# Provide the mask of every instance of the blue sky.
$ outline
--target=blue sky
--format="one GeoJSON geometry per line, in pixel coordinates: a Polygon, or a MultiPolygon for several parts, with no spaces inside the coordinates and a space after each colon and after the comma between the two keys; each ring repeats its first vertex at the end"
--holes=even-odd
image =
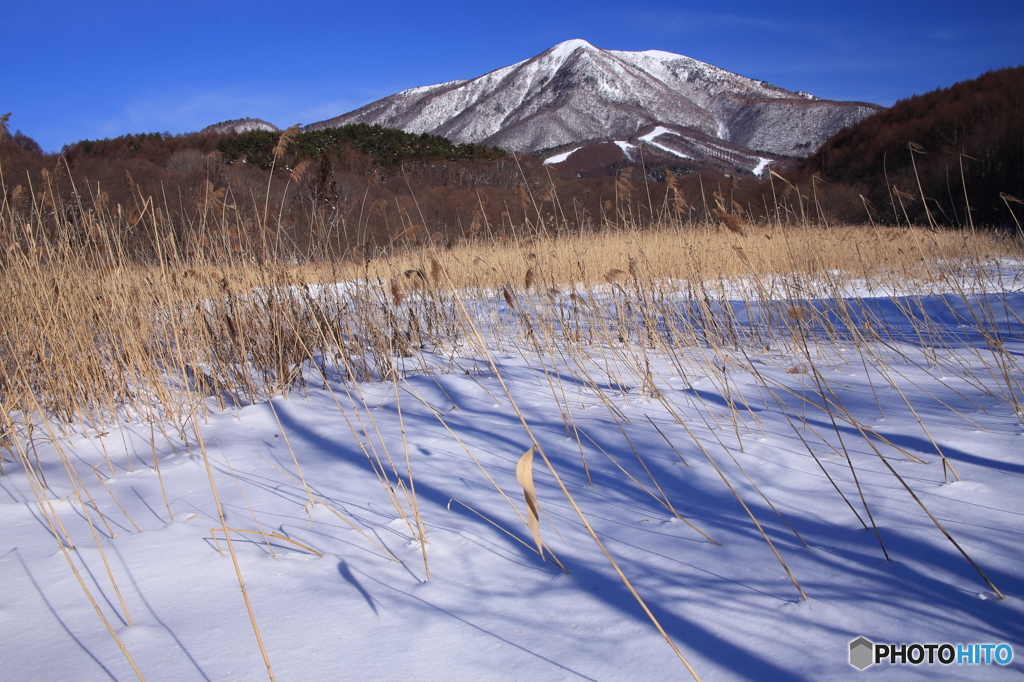
{"type": "Polygon", "coordinates": [[[624,50],[657,49],[687,55],[747,76],[832,99],[868,101],[883,104],[980,75],[986,70],[1024,64],[1024,2],[867,0],[836,5],[825,2],[768,2],[692,3],[627,0],[472,2],[310,2],[289,4],[258,1],[84,2],[11,0],[2,8],[4,69],[0,85],[0,113],[12,112],[11,126],[36,139],[49,152],[78,139],[94,139],[138,132],[188,132],[225,119],[253,116],[284,126],[326,119],[406,88],[479,75],[530,57],[566,39],[582,38],[601,48],[624,50]]]}

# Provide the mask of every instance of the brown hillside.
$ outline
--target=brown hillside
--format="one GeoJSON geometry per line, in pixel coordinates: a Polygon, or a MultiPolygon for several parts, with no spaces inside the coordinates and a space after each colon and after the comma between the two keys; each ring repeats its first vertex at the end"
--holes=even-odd
{"type": "Polygon", "coordinates": [[[803,182],[816,173],[829,182],[855,190],[850,196],[864,195],[879,217],[885,221],[927,223],[930,219],[942,225],[1013,225],[1013,219],[1001,194],[1024,198],[1024,66],[987,72],[975,79],[904,100],[838,133],[804,163],[799,174],[803,182]]]}

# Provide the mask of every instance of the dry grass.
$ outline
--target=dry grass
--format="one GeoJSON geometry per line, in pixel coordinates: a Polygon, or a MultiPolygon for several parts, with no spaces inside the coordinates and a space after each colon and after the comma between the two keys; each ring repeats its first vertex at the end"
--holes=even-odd
{"type": "MultiPolygon", "coordinates": [[[[452,343],[466,336],[452,306],[452,291],[501,292],[509,308],[520,295],[530,295],[531,307],[550,302],[549,314],[566,315],[566,296],[583,331],[587,293],[610,283],[619,303],[652,301],[679,294],[701,306],[737,277],[755,278],[765,290],[753,294],[772,299],[804,299],[849,280],[863,280],[879,291],[891,290],[901,282],[933,282],[959,269],[984,267],[987,257],[1019,253],[1017,244],[993,234],[876,227],[788,228],[747,225],[745,238],[719,226],[667,226],[498,243],[466,242],[447,250],[423,249],[397,252],[368,261],[324,260],[296,264],[272,260],[257,263],[230,250],[201,252],[186,259],[170,229],[157,241],[158,260],[135,258],[97,221],[98,240],[82,246],[75,224],[53,233],[8,214],[0,223],[5,297],[0,298],[0,389],[7,409],[30,413],[35,400],[59,421],[101,424],[126,405],[138,416],[158,414],[180,424],[191,409],[181,401],[192,393],[217,396],[224,406],[261,400],[302,383],[302,368],[311,362],[334,363],[354,379],[387,375],[391,356],[452,343]],[[342,288],[320,285],[348,281],[342,288]]],[[[483,326],[501,323],[493,302],[484,313],[483,326]]],[[[703,338],[707,330],[681,330],[703,338]]]]}

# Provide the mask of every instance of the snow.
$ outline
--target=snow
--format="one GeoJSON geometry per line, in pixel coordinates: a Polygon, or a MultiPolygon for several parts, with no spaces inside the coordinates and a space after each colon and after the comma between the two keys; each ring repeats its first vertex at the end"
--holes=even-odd
{"type": "Polygon", "coordinates": [[[577,151],[583,147],[577,147],[569,151],[550,157],[543,162],[544,165],[561,163],[565,161],[573,154],[577,151]]]}
{"type": "Polygon", "coordinates": [[[625,141],[614,141],[614,144],[620,148],[625,155],[629,160],[633,160],[633,151],[637,148],[633,145],[625,141]]]}
{"type": "Polygon", "coordinates": [[[673,61],[683,59],[690,59],[682,55],[658,50],[648,50],[637,53],[647,57],[663,61],[673,61]]]}
{"type": "Polygon", "coordinates": [[[752,173],[756,176],[762,176],[766,171],[767,167],[771,160],[759,156],[758,161],[758,165],[753,169],[752,173]]]}
{"type": "Polygon", "coordinates": [[[638,138],[640,140],[648,143],[652,143],[654,139],[663,134],[669,133],[673,132],[669,129],[662,126],[656,126],[652,131],[638,138]]]}
{"type": "Polygon", "coordinates": [[[686,159],[693,158],[688,155],[660,144],[656,142],[648,142],[649,145],[657,148],[672,155],[681,158],[686,159]]]}
{"type": "Polygon", "coordinates": [[[568,57],[578,49],[583,48],[595,49],[591,44],[584,40],[580,39],[572,39],[558,44],[549,50],[548,54],[553,60],[562,61],[568,57]]]}
{"type": "Polygon", "coordinates": [[[652,131],[638,138],[648,145],[654,147],[674,156],[687,159],[693,157],[656,142],[655,139],[661,135],[667,133],[671,134],[675,132],[662,126],[656,126],[652,131]]]}
{"type": "Polygon", "coordinates": [[[435,84],[415,87],[402,91],[398,94],[402,95],[425,94],[431,91],[447,87],[452,87],[468,82],[464,79],[460,80],[456,80],[435,84]]]}
{"type": "MultiPolygon", "coordinates": [[[[786,98],[795,94],[764,82],[751,79],[710,64],[685,56],[657,50],[635,52],[610,50],[605,52],[619,60],[643,71],[672,88],[681,88],[689,77],[695,76],[698,80],[710,85],[713,94],[726,89],[752,97],[775,98],[786,98]]],[[[692,98],[696,93],[688,88],[687,96],[692,98]]],[[[710,99],[703,103],[714,106],[710,99]]]]}
{"type": "MultiPolygon", "coordinates": [[[[847,662],[849,642],[862,635],[875,642],[1009,643],[1017,654],[1011,665],[922,665],[875,672],[910,679],[1004,679],[1024,672],[1024,508],[1024,428],[1008,402],[995,350],[980,338],[974,315],[987,310],[1012,363],[1024,352],[1020,263],[1011,263],[984,291],[941,290],[931,281],[887,292],[877,283],[851,281],[838,299],[825,272],[819,297],[797,301],[780,294],[766,307],[734,299],[754,284],[730,281],[709,299],[713,318],[734,319],[741,334],[767,329],[766,316],[802,306],[842,320],[847,311],[885,363],[864,362],[850,336],[812,340],[806,354],[794,342],[761,347],[678,347],[675,361],[660,351],[624,343],[537,354],[532,343],[490,334],[486,352],[471,345],[395,359],[402,379],[353,385],[332,374],[285,398],[220,412],[178,426],[127,421],[109,429],[35,430],[30,457],[38,457],[50,487],[42,505],[23,469],[6,452],[0,484],[0,660],[5,680],[127,680],[136,678],[76,580],[46,520],[56,514],[76,546],[66,554],[149,682],[267,678],[205,472],[208,460],[229,528],[279,534],[232,533],[233,546],[269,660],[278,680],[689,680],[688,674],[594,542],[538,453],[533,464],[542,538],[569,572],[534,552],[516,465],[532,443],[517,408],[594,531],[688,661],[704,680],[862,679],[847,662]],[[868,443],[874,446],[1007,597],[1001,601],[902,487],[868,443]],[[844,451],[848,453],[891,560],[826,478],[825,471],[867,521],[844,451]],[[750,508],[809,597],[804,601],[709,458],[750,508]],[[413,485],[428,540],[429,581],[408,509],[413,485]],[[811,357],[832,389],[829,412],[804,369],[811,357]],[[935,440],[963,480],[946,483],[935,440]],[[94,501],[83,507],[66,472],[70,469],[94,501]],[[924,347],[915,335],[924,325],[944,346],[924,347]],[[129,625],[103,562],[108,562],[133,623],[129,625]],[[665,502],[721,545],[715,545],[670,511],[665,502]],[[569,411],[579,437],[558,416],[569,411]]],[[[613,315],[619,290],[609,285],[586,292],[588,305],[613,315]]],[[[467,302],[470,311],[500,309],[501,293],[481,291],[467,302]]],[[[522,298],[517,309],[544,313],[544,294],[522,298]]],[[[784,292],[787,278],[756,285],[784,292]]],[[[1019,366],[1011,365],[1009,381],[1021,382],[1019,366]]]]}

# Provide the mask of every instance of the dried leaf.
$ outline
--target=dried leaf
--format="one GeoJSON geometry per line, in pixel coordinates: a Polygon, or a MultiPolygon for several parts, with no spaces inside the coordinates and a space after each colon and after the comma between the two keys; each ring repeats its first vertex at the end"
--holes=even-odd
{"type": "Polygon", "coordinates": [[[532,472],[533,456],[536,448],[532,447],[519,459],[516,470],[516,476],[518,481],[523,488],[528,511],[527,523],[531,531],[539,553],[543,554],[543,546],[540,535],[539,522],[539,502],[536,496],[532,472]]]}

